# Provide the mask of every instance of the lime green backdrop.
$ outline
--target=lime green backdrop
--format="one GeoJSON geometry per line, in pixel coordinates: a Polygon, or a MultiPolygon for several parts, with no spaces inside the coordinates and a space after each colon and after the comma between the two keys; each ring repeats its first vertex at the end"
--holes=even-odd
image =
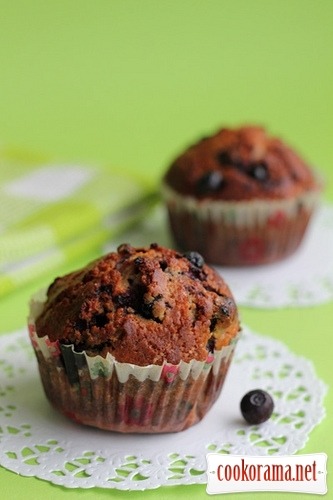
{"type": "MultiPolygon", "coordinates": [[[[333,4],[332,0],[81,0],[0,0],[0,143],[47,154],[62,160],[98,161],[110,168],[123,168],[130,172],[144,174],[155,184],[173,156],[194,139],[215,130],[218,126],[252,122],[261,123],[290,142],[313,164],[318,166],[326,178],[325,197],[333,202],[333,150],[332,143],[333,121],[333,4]]],[[[332,383],[332,343],[333,303],[300,310],[264,311],[241,308],[242,319],[256,330],[281,339],[296,352],[312,359],[318,373],[328,384],[332,383]]],[[[204,486],[162,488],[156,491],[126,493],[113,490],[67,490],[33,478],[24,478],[0,468],[1,498],[39,499],[49,496],[53,499],[118,498],[148,499],[207,498],[204,486]]],[[[36,283],[0,300],[0,332],[22,327],[25,322],[28,296],[41,283],[36,283]]],[[[326,398],[327,418],[312,433],[304,452],[327,452],[330,466],[333,453],[332,423],[333,396],[330,390],[326,398]]],[[[247,500],[255,496],[247,493],[232,497],[247,500]]],[[[301,498],[295,494],[284,494],[283,498],[301,498]]],[[[263,494],[267,498],[277,498],[278,494],[263,494]]],[[[87,255],[77,267],[94,256],[87,255]]]]}

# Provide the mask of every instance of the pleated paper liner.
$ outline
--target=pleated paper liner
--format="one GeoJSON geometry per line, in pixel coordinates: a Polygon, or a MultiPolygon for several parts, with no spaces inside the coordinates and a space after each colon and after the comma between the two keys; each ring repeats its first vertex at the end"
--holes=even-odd
{"type": "Polygon", "coordinates": [[[201,420],[219,396],[236,346],[237,338],[220,350],[209,353],[205,361],[192,360],[189,364],[182,361],[176,365],[171,364],[139,366],[128,363],[119,363],[109,352],[106,357],[88,355],[85,351],[77,352],[74,346],[51,342],[47,336],[39,337],[36,332],[35,319],[41,310],[46,293],[42,290],[31,300],[31,312],[29,320],[29,333],[38,362],[39,370],[45,393],[54,407],[62,413],[79,423],[111,431],[145,433],[178,432],[195,424],[201,420]]]}
{"type": "Polygon", "coordinates": [[[176,243],[182,250],[195,250],[201,253],[207,262],[214,264],[236,266],[265,264],[278,261],[293,253],[300,245],[312,215],[318,204],[320,196],[320,189],[307,192],[294,198],[279,200],[260,200],[238,201],[206,200],[197,200],[193,197],[181,195],[164,184],[162,194],[168,209],[170,227],[176,243]]]}

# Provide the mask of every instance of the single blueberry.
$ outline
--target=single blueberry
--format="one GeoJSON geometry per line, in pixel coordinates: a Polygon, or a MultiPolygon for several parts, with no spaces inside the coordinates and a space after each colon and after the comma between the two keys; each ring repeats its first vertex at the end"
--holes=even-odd
{"type": "Polygon", "coordinates": [[[196,191],[198,195],[203,195],[218,191],[222,186],[224,182],[223,174],[218,171],[209,171],[199,178],[196,185],[196,191]]]}
{"type": "Polygon", "coordinates": [[[220,310],[223,316],[230,316],[230,301],[228,305],[228,303],[224,304],[220,307],[220,310]]]}
{"type": "Polygon", "coordinates": [[[252,166],[250,171],[249,172],[250,176],[259,181],[262,182],[267,180],[269,175],[268,176],[268,171],[267,166],[263,163],[257,163],[252,166]]]}
{"type": "Polygon", "coordinates": [[[264,422],[269,419],[272,414],[274,407],[274,403],[272,398],[266,391],[259,389],[250,391],[244,395],[241,401],[240,406],[241,412],[245,420],[250,424],[259,424],[264,422]]]}
{"type": "Polygon", "coordinates": [[[204,258],[197,252],[193,251],[189,251],[183,254],[183,256],[188,260],[195,266],[199,268],[202,268],[205,263],[204,258]]]}

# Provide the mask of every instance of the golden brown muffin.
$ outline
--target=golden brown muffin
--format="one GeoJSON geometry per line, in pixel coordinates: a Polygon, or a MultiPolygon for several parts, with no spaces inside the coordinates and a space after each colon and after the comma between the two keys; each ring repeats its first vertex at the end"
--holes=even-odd
{"type": "Polygon", "coordinates": [[[303,159],[289,146],[278,138],[269,136],[264,128],[256,126],[246,126],[234,129],[223,128],[213,135],[203,139],[189,148],[174,161],[164,176],[162,190],[167,204],[172,232],[179,247],[183,249],[193,248],[197,250],[211,263],[229,265],[262,264],[279,260],[294,252],[302,240],[310,218],[317,203],[321,187],[315,174],[303,159]]]}
{"type": "Polygon", "coordinates": [[[49,288],[44,302],[34,307],[29,324],[30,333],[37,357],[42,380],[46,394],[55,407],[81,423],[123,432],[169,432],[181,430],[197,422],[202,418],[219,395],[232,355],[239,328],[237,308],[229,288],[217,272],[205,264],[203,259],[197,252],[189,252],[183,255],[175,251],[153,244],[145,248],[134,248],[129,245],[121,245],[117,251],[106,255],[80,270],[56,279],[49,288]]]}
{"type": "Polygon", "coordinates": [[[311,170],[302,158],[292,149],[278,138],[268,136],[264,128],[255,126],[249,126],[232,130],[224,128],[211,137],[205,138],[190,148],[176,159],[166,174],[165,179],[167,184],[181,194],[194,196],[200,199],[207,198],[217,200],[238,200],[291,198],[305,191],[315,189],[318,183],[311,170]]]}

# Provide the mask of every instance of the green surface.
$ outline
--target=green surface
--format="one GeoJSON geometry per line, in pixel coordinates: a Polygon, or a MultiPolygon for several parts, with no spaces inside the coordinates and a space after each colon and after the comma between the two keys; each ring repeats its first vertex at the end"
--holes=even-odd
{"type": "MultiPolygon", "coordinates": [[[[194,139],[210,132],[220,125],[250,122],[262,123],[297,147],[310,162],[319,166],[326,179],[326,198],[333,202],[332,138],[333,124],[333,2],[329,0],[171,0],[163,2],[148,0],[43,1],[39,0],[0,0],[0,141],[7,145],[17,146],[65,160],[99,161],[111,169],[120,167],[147,177],[156,182],[173,155],[194,139]]],[[[241,308],[243,320],[256,330],[282,340],[294,351],[313,360],[318,374],[328,384],[332,383],[332,341],[333,303],[300,310],[263,311],[241,308]]],[[[144,492],[121,492],[113,490],[67,490],[33,478],[24,478],[0,468],[0,489],[2,499],[37,499],[49,496],[53,499],[118,498],[148,499],[207,498],[204,486],[173,487],[144,492]]],[[[43,283],[37,282],[0,300],[0,332],[9,331],[24,326],[27,311],[27,301],[32,291],[43,283]]],[[[333,453],[332,423],[333,396],[331,389],[326,398],[327,417],[312,433],[303,452],[327,452],[329,470],[333,453]]],[[[243,493],[230,498],[253,499],[258,495],[243,493]]],[[[278,493],[261,493],[262,498],[280,498],[278,493]]],[[[283,494],[283,499],[302,498],[299,494],[283,494]]],[[[95,255],[89,254],[76,265],[81,265],[95,255]]],[[[329,497],[333,484],[328,475],[329,497]]]]}

